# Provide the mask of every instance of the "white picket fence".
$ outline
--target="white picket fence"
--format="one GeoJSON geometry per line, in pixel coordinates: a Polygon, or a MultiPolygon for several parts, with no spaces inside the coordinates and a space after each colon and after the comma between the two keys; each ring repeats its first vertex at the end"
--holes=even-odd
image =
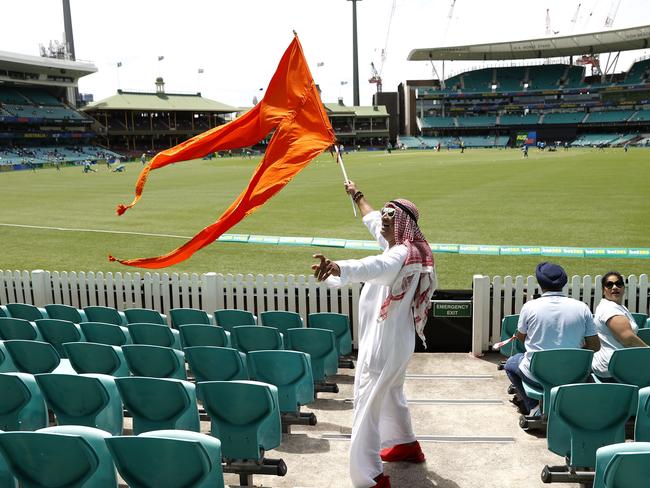
{"type": "MultiPolygon", "coordinates": [[[[542,292],[534,276],[501,277],[497,276],[492,278],[476,274],[473,278],[473,305],[472,352],[476,355],[488,350],[491,345],[500,341],[500,330],[502,318],[506,315],[519,313],[524,303],[542,292]]],[[[571,297],[584,302],[594,311],[602,296],[601,275],[573,276],[564,288],[564,293],[571,297]]],[[[636,275],[628,275],[625,293],[625,304],[630,311],[648,314],[650,307],[648,294],[649,290],[649,282],[647,274],[636,275]]]]}
{"type": "Polygon", "coordinates": [[[199,274],[158,273],[64,272],[36,270],[31,271],[0,271],[0,304],[11,303],[25,303],[41,306],[52,303],[71,305],[76,308],[98,305],[111,307],[121,310],[128,308],[151,308],[167,315],[171,308],[197,308],[212,314],[217,309],[232,308],[247,310],[258,316],[261,311],[284,310],[298,312],[306,323],[308,313],[321,312],[331,312],[347,314],[350,318],[353,332],[353,341],[356,346],[358,301],[361,285],[353,284],[337,289],[331,289],[315,280],[313,276],[295,275],[238,275],[211,273],[199,274]]]}

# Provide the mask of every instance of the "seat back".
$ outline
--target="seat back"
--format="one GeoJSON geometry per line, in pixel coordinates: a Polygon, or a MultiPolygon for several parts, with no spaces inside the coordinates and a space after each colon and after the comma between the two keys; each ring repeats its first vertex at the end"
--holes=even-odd
{"type": "Polygon", "coordinates": [[[612,355],[608,366],[608,370],[614,379],[620,383],[636,385],[640,388],[644,388],[650,385],[650,348],[644,347],[635,347],[615,350],[612,355]]]}
{"type": "Polygon", "coordinates": [[[206,410],[211,418],[211,434],[221,440],[223,456],[228,459],[248,459],[259,460],[263,458],[263,452],[277,447],[281,440],[281,424],[277,390],[275,386],[264,383],[249,381],[209,381],[198,384],[199,394],[206,410]]]}
{"type": "Polygon", "coordinates": [[[160,487],[177,488],[223,488],[224,484],[221,460],[221,444],[219,440],[211,436],[194,432],[178,430],[157,430],[134,436],[112,437],[106,441],[119,473],[129,486],[152,488],[160,487]]]}
{"type": "Polygon", "coordinates": [[[0,318],[0,339],[7,340],[21,339],[28,340],[42,340],[42,338],[36,327],[29,320],[20,318],[0,318]]]}
{"type": "Polygon", "coordinates": [[[60,357],[55,348],[50,343],[32,340],[10,340],[5,342],[5,346],[11,357],[14,364],[19,371],[31,374],[48,373],[54,371],[59,365],[61,361],[60,357]]]}
{"type": "Polygon", "coordinates": [[[127,363],[131,372],[135,376],[139,376],[159,378],[171,378],[187,380],[184,359],[184,352],[170,348],[158,346],[138,344],[131,344],[122,347],[127,363]]]}
{"type": "Polygon", "coordinates": [[[67,354],[63,348],[63,344],[69,342],[76,342],[85,340],[79,325],[67,320],[55,319],[50,318],[48,319],[40,319],[35,321],[38,330],[44,341],[53,345],[60,357],[66,358],[67,354]]]}
{"type": "Polygon", "coordinates": [[[635,423],[634,441],[638,442],[650,442],[650,387],[640,388],[635,423]]]}
{"type": "Polygon", "coordinates": [[[648,486],[650,462],[650,443],[646,442],[634,442],[630,443],[618,443],[602,447],[597,450],[596,457],[596,464],[593,488],[639,488],[648,486]],[[619,464],[622,456],[626,456],[629,455],[642,455],[636,459],[632,460],[632,466],[626,462],[619,464]],[[644,459],[644,465],[636,465],[636,461],[644,459]]]}
{"type": "Polygon", "coordinates": [[[197,346],[187,348],[184,350],[189,367],[194,374],[197,382],[211,381],[248,380],[249,376],[245,354],[235,349],[211,346],[197,346]]]}
{"type": "Polygon", "coordinates": [[[144,344],[155,345],[165,347],[169,347],[180,350],[181,348],[179,332],[166,325],[147,323],[129,323],[128,328],[129,332],[134,344],[144,344]]]}
{"type": "Polygon", "coordinates": [[[121,348],[117,346],[87,342],[79,342],[75,343],[67,343],[63,346],[74,370],[80,374],[102,374],[117,377],[130,376],[130,370],[121,348]]]}
{"type": "Polygon", "coordinates": [[[250,378],[254,380],[271,384],[277,387],[278,392],[280,412],[298,412],[301,406],[314,401],[314,382],[309,355],[303,352],[279,350],[277,351],[251,351],[247,356],[250,378]]]}
{"type": "Polygon", "coordinates": [[[304,327],[303,321],[300,315],[296,312],[284,311],[267,311],[260,314],[261,325],[268,327],[273,327],[281,331],[279,332],[286,333],[287,329],[304,327]]]}
{"type": "Polygon", "coordinates": [[[105,375],[90,374],[84,375],[56,374],[50,373],[36,375],[36,380],[49,408],[55,413],[57,425],[82,425],[97,428],[108,432],[112,435],[122,435],[123,413],[122,402],[113,377],[105,375]]]}
{"type": "Polygon", "coordinates": [[[591,366],[593,355],[593,351],[585,349],[578,349],[565,348],[551,350],[535,351],[532,355],[530,366],[530,370],[539,383],[543,386],[543,412],[547,414],[550,397],[551,388],[561,385],[576,383],[580,383],[586,380],[591,371],[591,366]]]}
{"type": "Polygon", "coordinates": [[[284,349],[284,343],[283,336],[277,328],[261,326],[236,326],[231,329],[231,336],[233,344],[236,348],[245,353],[257,350],[275,350],[284,349]]]}
{"type": "Polygon", "coordinates": [[[639,328],[645,328],[648,320],[649,319],[648,314],[642,313],[631,313],[631,314],[639,328]]]}
{"type": "Polygon", "coordinates": [[[146,323],[163,325],[167,325],[166,318],[156,310],[143,308],[131,308],[123,310],[128,324],[135,323],[146,323]]]}
{"type": "Polygon", "coordinates": [[[642,328],[639,328],[637,332],[639,338],[645,342],[646,344],[650,345],[650,328],[644,328],[646,327],[642,328]]]}
{"type": "Polygon", "coordinates": [[[22,319],[30,321],[34,321],[38,319],[47,318],[47,313],[43,310],[35,306],[30,304],[16,303],[9,303],[5,305],[10,317],[22,319]]]}
{"type": "Polygon", "coordinates": [[[0,373],[0,392],[0,430],[9,431],[31,431],[46,427],[48,423],[48,414],[44,398],[33,375],[22,373],[0,373]]]}
{"type": "Polygon", "coordinates": [[[183,348],[199,346],[231,347],[230,333],[220,326],[191,324],[179,326],[181,344],[183,348]]]}
{"type": "Polygon", "coordinates": [[[591,384],[575,384],[559,386],[552,389],[548,416],[547,441],[549,450],[561,456],[569,456],[569,464],[573,466],[595,468],[597,448],[607,445],[625,441],[625,423],[636,411],[638,398],[638,390],[637,386],[609,383],[591,384]]]}
{"type": "Polygon", "coordinates": [[[13,361],[6,348],[3,341],[0,341],[0,372],[13,372],[17,371],[16,367],[13,363],[13,361]]]}
{"type": "Polygon", "coordinates": [[[111,307],[97,306],[90,306],[83,309],[89,322],[107,323],[115,325],[127,325],[125,314],[111,307]]]}
{"type": "MultiPolygon", "coordinates": [[[[502,319],[501,328],[501,342],[510,338],[516,333],[519,317],[518,313],[513,315],[507,315],[502,319]]],[[[525,345],[518,340],[513,340],[501,348],[499,351],[503,356],[509,357],[515,354],[525,352],[525,345]]]]}
{"type": "Polygon", "coordinates": [[[52,319],[64,320],[72,322],[76,324],[87,321],[88,320],[84,311],[68,305],[60,304],[49,304],[44,306],[49,318],[52,319]]]}
{"type": "Polygon", "coordinates": [[[340,356],[350,354],[352,350],[352,340],[349,320],[349,316],[345,314],[331,313],[313,313],[308,315],[308,326],[312,328],[317,328],[330,330],[334,333],[336,340],[338,355],[340,356]]]}
{"type": "Polygon", "coordinates": [[[291,350],[304,352],[310,355],[313,376],[315,381],[324,381],[327,376],[336,374],[338,367],[338,358],[335,338],[333,332],[325,329],[309,328],[298,328],[288,330],[289,342],[291,350]]]}
{"type": "Polygon", "coordinates": [[[232,309],[215,310],[214,316],[216,325],[220,326],[229,331],[235,326],[248,325],[256,325],[257,322],[255,316],[250,312],[244,310],[232,309]]]}
{"type": "Polygon", "coordinates": [[[72,487],[97,488],[118,488],[115,468],[104,439],[111,437],[108,433],[101,430],[83,426],[58,426],[42,429],[37,432],[5,432],[0,434],[0,450],[7,462],[11,471],[24,488],[65,488],[72,487]]]}
{"type": "Polygon", "coordinates": [[[200,309],[188,308],[174,308],[169,311],[171,319],[172,328],[179,329],[180,325],[195,324],[211,325],[212,322],[208,313],[200,309]]]}
{"type": "Polygon", "coordinates": [[[18,482],[15,478],[11,473],[7,464],[2,456],[0,454],[0,488],[19,488],[18,482]]]}
{"type": "Polygon", "coordinates": [[[80,324],[81,329],[84,336],[87,341],[97,343],[118,346],[129,344],[133,342],[127,327],[103,322],[85,322],[80,324]]]}
{"type": "Polygon", "coordinates": [[[133,433],[137,435],[143,432],[165,429],[181,429],[199,432],[200,426],[195,387],[192,383],[182,380],[163,378],[137,377],[128,377],[115,379],[123,402],[127,410],[133,415],[133,433]]]}

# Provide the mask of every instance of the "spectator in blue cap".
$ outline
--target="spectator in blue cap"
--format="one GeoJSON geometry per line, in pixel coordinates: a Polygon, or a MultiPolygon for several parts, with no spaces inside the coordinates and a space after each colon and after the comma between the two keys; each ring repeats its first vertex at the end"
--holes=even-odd
{"type": "Polygon", "coordinates": [[[525,346],[526,352],[514,355],[507,360],[505,367],[506,373],[516,390],[521,403],[520,408],[524,414],[539,415],[539,407],[537,401],[528,397],[523,390],[522,380],[536,387],[542,388],[530,371],[530,360],[535,351],[564,348],[584,348],[596,351],[600,350],[600,343],[591,311],[584,303],[566,296],[562,291],[567,282],[567,275],[562,267],[554,263],[542,262],[536,266],[536,277],[543,294],[539,298],[525,303],[520,312],[516,336],[525,346]]]}

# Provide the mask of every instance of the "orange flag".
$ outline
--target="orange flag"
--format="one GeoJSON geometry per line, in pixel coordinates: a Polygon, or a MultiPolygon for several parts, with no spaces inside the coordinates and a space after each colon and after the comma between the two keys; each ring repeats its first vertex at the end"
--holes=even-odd
{"type": "Polygon", "coordinates": [[[151,258],[119,259],[109,256],[109,261],[117,261],[125,265],[147,268],[163,268],[181,262],[212,242],[248,215],[255,211],[280,190],[315,157],[335,142],[335,136],[305,59],[299,40],[296,36],[284,54],[262,100],[251,110],[237,119],[198,135],[172,148],[158,153],[142,171],[136,185],[135,198],[131,204],[118,206],[117,213],[121,215],[139,200],[150,171],[178,162],[199,158],[216,151],[244,147],[257,143],[275,129],[262,160],[256,169],[247,187],[221,216],[212,224],[201,231],[184,245],[165,255],[151,258]]]}

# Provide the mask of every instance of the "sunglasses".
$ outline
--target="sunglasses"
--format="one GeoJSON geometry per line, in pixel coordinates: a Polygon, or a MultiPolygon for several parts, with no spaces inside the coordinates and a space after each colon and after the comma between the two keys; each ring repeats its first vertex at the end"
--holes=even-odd
{"type": "Polygon", "coordinates": [[[604,285],[606,289],[611,289],[615,286],[618,288],[623,288],[625,285],[626,284],[622,281],[606,281],[604,285]]]}
{"type": "Polygon", "coordinates": [[[391,207],[383,207],[380,212],[381,212],[382,217],[385,216],[390,217],[388,218],[393,218],[396,212],[396,209],[391,207]]]}

